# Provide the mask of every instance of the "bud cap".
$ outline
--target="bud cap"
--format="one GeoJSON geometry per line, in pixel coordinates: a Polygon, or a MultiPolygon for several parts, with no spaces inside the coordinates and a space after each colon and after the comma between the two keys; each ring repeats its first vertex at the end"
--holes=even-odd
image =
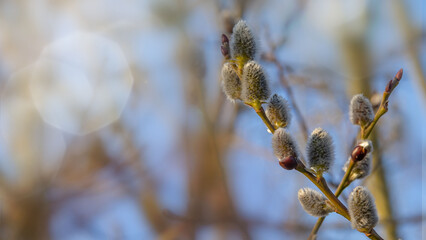
{"type": "Polygon", "coordinates": [[[296,158],[292,156],[289,156],[283,159],[280,159],[279,162],[280,166],[287,170],[291,170],[297,167],[297,160],[296,158]]]}
{"type": "MultiPolygon", "coordinates": [[[[357,179],[361,179],[367,176],[371,173],[371,166],[372,162],[371,161],[372,157],[371,154],[366,155],[361,161],[356,162],[353,168],[349,177],[349,181],[353,181],[357,179]]],[[[349,157],[343,168],[343,171],[346,172],[348,167],[351,160],[351,157],[349,157]]]]}

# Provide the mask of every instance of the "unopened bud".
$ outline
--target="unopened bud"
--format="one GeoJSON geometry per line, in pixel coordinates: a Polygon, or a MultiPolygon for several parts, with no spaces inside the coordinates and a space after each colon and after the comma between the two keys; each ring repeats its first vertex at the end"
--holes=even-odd
{"type": "Polygon", "coordinates": [[[263,68],[259,64],[254,61],[250,61],[244,65],[242,81],[242,88],[241,97],[244,102],[249,103],[260,101],[260,102],[265,101],[269,98],[270,94],[270,90],[268,84],[263,68]]]}
{"type": "MultiPolygon", "coordinates": [[[[361,179],[369,175],[371,171],[371,167],[372,161],[371,163],[372,156],[371,154],[367,154],[361,161],[355,162],[355,164],[353,168],[349,177],[349,179],[351,182],[357,179],[361,179]]],[[[351,160],[351,158],[350,156],[348,160],[345,164],[343,168],[343,171],[346,172],[348,167],[351,160]]]]}
{"type": "Polygon", "coordinates": [[[353,190],[348,199],[348,208],[351,219],[352,225],[353,228],[363,232],[368,232],[375,227],[378,221],[377,211],[375,205],[373,198],[369,192],[365,187],[359,186],[353,190]]]}
{"type": "Polygon", "coordinates": [[[235,59],[240,58],[248,60],[254,60],[257,48],[256,47],[256,42],[253,33],[244,20],[240,20],[233,28],[233,33],[231,37],[231,45],[232,57],[235,59]]]}
{"type": "Polygon", "coordinates": [[[358,94],[353,97],[351,101],[350,106],[349,114],[351,122],[356,125],[364,126],[370,123],[374,118],[374,114],[371,102],[365,97],[361,94],[358,94]]]}
{"type": "Polygon", "coordinates": [[[229,40],[227,36],[224,34],[222,34],[221,37],[221,43],[224,44],[229,44],[229,40]]]}
{"type": "Polygon", "coordinates": [[[222,78],[222,87],[223,91],[228,98],[229,100],[234,101],[240,99],[241,95],[241,82],[237,74],[233,68],[232,67],[231,63],[225,63],[222,68],[222,74],[221,72],[222,78]]]}
{"type": "Polygon", "coordinates": [[[283,128],[278,128],[274,133],[272,139],[272,146],[274,153],[278,160],[283,160],[290,156],[296,158],[296,160],[299,156],[299,151],[296,144],[290,134],[286,132],[287,131],[283,128]]]}
{"type": "Polygon", "coordinates": [[[282,127],[288,127],[289,124],[291,119],[291,115],[289,105],[287,101],[283,98],[280,96],[276,94],[274,94],[269,100],[268,104],[265,111],[267,116],[271,123],[275,125],[277,128],[282,127]]]}
{"type": "Polygon", "coordinates": [[[280,159],[279,162],[280,166],[287,170],[291,170],[297,167],[297,160],[296,158],[292,156],[289,156],[283,159],[280,159]]]}
{"type": "Polygon", "coordinates": [[[334,160],[334,148],[332,139],[330,135],[324,130],[320,128],[316,128],[312,133],[309,138],[307,144],[307,155],[309,164],[311,168],[321,175],[324,172],[329,171],[330,167],[334,160]]]}
{"type": "Polygon", "coordinates": [[[328,215],[329,213],[334,211],[332,207],[328,204],[328,200],[325,196],[318,192],[310,188],[303,188],[299,190],[298,194],[298,198],[300,203],[306,212],[311,215],[317,217],[322,217],[328,215]]]}
{"type": "Polygon", "coordinates": [[[366,149],[360,146],[356,146],[353,150],[351,154],[352,159],[353,159],[355,162],[360,161],[367,155],[367,151],[365,150],[366,149]]]}
{"type": "Polygon", "coordinates": [[[385,91],[385,92],[389,93],[391,91],[392,87],[392,80],[390,80],[386,86],[385,91]]]}
{"type": "Polygon", "coordinates": [[[228,37],[224,34],[222,34],[221,39],[221,44],[222,42],[221,49],[222,54],[226,59],[230,59],[230,50],[229,41],[228,37]]]}
{"type": "Polygon", "coordinates": [[[403,69],[401,68],[397,73],[395,76],[395,77],[399,82],[402,78],[403,74],[403,69]]]}

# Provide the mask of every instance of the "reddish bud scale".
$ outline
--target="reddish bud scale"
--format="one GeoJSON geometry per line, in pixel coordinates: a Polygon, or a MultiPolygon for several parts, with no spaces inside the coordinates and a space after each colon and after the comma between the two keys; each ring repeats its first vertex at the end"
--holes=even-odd
{"type": "Polygon", "coordinates": [[[222,42],[221,48],[221,52],[223,56],[227,59],[231,58],[230,57],[230,50],[229,41],[228,37],[224,34],[222,34],[221,39],[221,44],[222,42]]]}
{"type": "Polygon", "coordinates": [[[280,166],[287,170],[291,170],[295,168],[296,168],[297,164],[297,160],[293,156],[289,156],[285,158],[280,160],[279,162],[280,166]]]}
{"type": "Polygon", "coordinates": [[[356,146],[353,150],[351,155],[352,159],[356,162],[363,160],[367,154],[367,152],[365,148],[361,146],[356,146]]]}
{"type": "Polygon", "coordinates": [[[229,54],[229,48],[224,47],[226,46],[221,46],[221,52],[224,57],[228,58],[229,54]]]}
{"type": "Polygon", "coordinates": [[[386,84],[385,92],[389,93],[391,91],[392,87],[392,81],[391,79],[387,85],[386,84]]]}
{"type": "Polygon", "coordinates": [[[227,36],[224,34],[222,34],[221,39],[221,43],[224,44],[226,43],[229,44],[229,40],[227,36]]]}
{"type": "Polygon", "coordinates": [[[399,81],[400,81],[403,75],[403,69],[401,68],[397,73],[395,76],[395,78],[399,81]]]}

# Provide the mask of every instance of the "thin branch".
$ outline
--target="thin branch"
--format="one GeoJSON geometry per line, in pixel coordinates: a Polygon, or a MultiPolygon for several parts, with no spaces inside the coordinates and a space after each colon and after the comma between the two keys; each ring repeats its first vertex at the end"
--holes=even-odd
{"type": "MultiPolygon", "coordinates": [[[[388,100],[392,92],[396,87],[401,79],[404,71],[400,69],[392,80],[388,84],[385,90],[379,107],[372,122],[364,128],[363,126],[360,131],[361,133],[362,139],[368,138],[371,132],[376,124],[382,115],[383,116],[388,110],[388,100]]],[[[335,193],[336,197],[340,196],[344,189],[352,183],[349,179],[351,173],[355,165],[355,162],[351,160],[349,165],[335,193]]],[[[317,221],[312,230],[309,239],[314,239],[325,218],[326,217],[320,217],[317,221]]]]}
{"type": "Polygon", "coordinates": [[[301,127],[303,135],[304,135],[305,139],[307,139],[309,135],[307,126],[306,121],[303,116],[296,102],[295,98],[293,94],[293,91],[285,76],[284,71],[284,66],[280,63],[276,57],[275,53],[269,53],[267,54],[263,54],[262,57],[263,60],[273,63],[277,68],[278,70],[278,75],[281,83],[285,89],[290,100],[290,102],[301,127]]]}

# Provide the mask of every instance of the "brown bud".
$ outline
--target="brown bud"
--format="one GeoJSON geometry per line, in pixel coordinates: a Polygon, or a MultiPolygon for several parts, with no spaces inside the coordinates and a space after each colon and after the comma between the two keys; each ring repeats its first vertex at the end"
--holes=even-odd
{"type": "Polygon", "coordinates": [[[363,147],[358,145],[358,146],[355,147],[352,152],[351,156],[353,160],[353,161],[357,162],[363,160],[364,158],[367,154],[367,150],[363,147]]]}
{"type": "Polygon", "coordinates": [[[223,56],[227,59],[231,58],[230,57],[230,50],[229,41],[228,37],[224,34],[222,34],[221,39],[221,44],[222,42],[221,48],[221,52],[223,56]]]}
{"type": "Polygon", "coordinates": [[[279,162],[280,166],[287,170],[291,170],[295,168],[296,168],[297,164],[297,162],[296,158],[292,156],[289,156],[285,158],[280,160],[279,162]]]}
{"type": "Polygon", "coordinates": [[[391,79],[387,85],[386,84],[385,92],[389,93],[391,91],[392,87],[392,81],[391,79]]]}
{"type": "Polygon", "coordinates": [[[229,57],[229,48],[224,47],[226,46],[221,46],[221,52],[224,57],[227,58],[229,57]]]}
{"type": "Polygon", "coordinates": [[[222,34],[221,39],[221,43],[224,44],[226,43],[229,44],[229,40],[227,36],[224,34],[222,34]]]}
{"type": "Polygon", "coordinates": [[[402,68],[396,73],[395,78],[399,81],[400,81],[402,77],[403,73],[403,69],[402,68]]]}

